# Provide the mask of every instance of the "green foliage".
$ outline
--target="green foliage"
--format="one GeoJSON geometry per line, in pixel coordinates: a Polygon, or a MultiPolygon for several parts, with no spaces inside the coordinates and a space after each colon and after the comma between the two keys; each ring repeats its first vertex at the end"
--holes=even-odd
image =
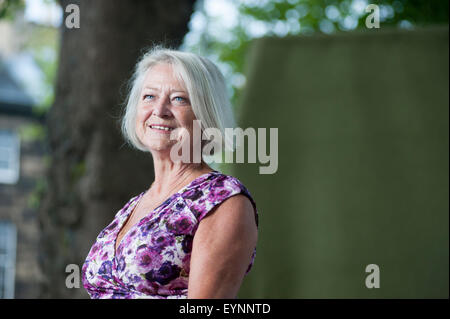
{"type": "Polygon", "coordinates": [[[31,29],[25,49],[31,53],[36,63],[43,73],[44,77],[45,96],[41,102],[33,107],[33,112],[38,115],[42,115],[48,112],[54,101],[54,85],[56,80],[57,68],[58,65],[57,60],[57,53],[59,49],[58,30],[52,27],[42,26],[36,26],[31,29]]]}
{"type": "Polygon", "coordinates": [[[71,179],[72,185],[74,184],[85,174],[86,170],[86,165],[85,161],[81,161],[72,166],[71,171],[71,179]]]}
{"type": "Polygon", "coordinates": [[[25,142],[44,141],[46,137],[46,130],[44,126],[40,124],[37,124],[34,123],[30,124],[22,125],[19,129],[19,131],[20,139],[25,142]]]}
{"type": "Polygon", "coordinates": [[[0,0],[0,19],[12,20],[14,19],[16,14],[19,10],[23,10],[25,6],[25,0],[0,0]]]}
{"type": "Polygon", "coordinates": [[[34,209],[35,210],[39,208],[42,199],[48,187],[47,180],[43,177],[42,177],[37,180],[34,188],[30,195],[28,196],[27,200],[27,204],[30,209],[34,209]]]}
{"type": "MultiPolygon", "coordinates": [[[[261,36],[270,36],[307,35],[315,33],[324,33],[343,32],[356,29],[366,29],[365,20],[369,14],[364,10],[368,4],[377,4],[380,9],[380,27],[399,27],[408,28],[427,25],[448,23],[449,0],[443,0],[339,0],[271,0],[251,1],[229,0],[238,8],[239,16],[239,22],[231,30],[223,30],[223,34],[229,32],[230,37],[213,36],[208,29],[208,23],[201,37],[202,42],[192,46],[190,50],[197,51],[201,45],[203,49],[202,54],[215,57],[231,69],[233,74],[243,74],[245,70],[245,58],[251,41],[255,38],[261,36]],[[256,23],[261,27],[261,35],[256,35],[250,31],[250,26],[256,23]]],[[[236,105],[242,86],[232,83],[232,103],[236,105]]],[[[206,16],[207,21],[214,22],[211,18],[206,16]]],[[[234,82],[230,78],[228,82],[234,82]]]]}
{"type": "MultiPolygon", "coordinates": [[[[368,13],[365,12],[365,7],[369,4],[375,4],[379,6],[381,11],[381,21],[384,26],[393,25],[397,25],[402,21],[407,21],[414,25],[420,25],[444,23],[448,23],[448,17],[449,1],[445,0],[435,0],[433,1],[421,0],[309,0],[290,0],[286,1],[269,1],[263,6],[258,5],[254,6],[243,4],[239,5],[239,11],[241,15],[250,17],[256,20],[272,23],[278,21],[285,21],[297,19],[301,26],[300,30],[291,33],[303,33],[312,31],[329,33],[323,26],[325,22],[332,24],[335,30],[347,31],[349,27],[345,26],[345,19],[349,17],[354,18],[358,18],[358,24],[349,29],[361,28],[365,28],[364,20],[368,13]]],[[[268,34],[274,34],[270,29],[268,34]]]]}

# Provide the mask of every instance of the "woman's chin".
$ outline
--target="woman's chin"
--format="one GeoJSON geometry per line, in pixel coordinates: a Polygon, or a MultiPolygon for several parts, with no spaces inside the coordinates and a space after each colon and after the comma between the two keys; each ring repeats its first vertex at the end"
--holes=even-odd
{"type": "Polygon", "coordinates": [[[168,152],[170,153],[171,148],[173,145],[173,143],[157,143],[153,142],[146,145],[147,149],[149,149],[151,153],[152,152],[158,152],[163,153],[168,152]]]}

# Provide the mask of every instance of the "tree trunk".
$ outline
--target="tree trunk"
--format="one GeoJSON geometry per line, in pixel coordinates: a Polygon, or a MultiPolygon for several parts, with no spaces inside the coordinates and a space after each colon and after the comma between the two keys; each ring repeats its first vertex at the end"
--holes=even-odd
{"type": "Polygon", "coordinates": [[[47,119],[51,160],[47,173],[47,191],[44,195],[39,213],[42,233],[41,241],[40,264],[46,279],[42,286],[41,298],[76,298],[88,296],[81,284],[79,289],[66,287],[66,265],[77,264],[80,270],[90,248],[99,232],[112,220],[116,212],[133,196],[138,194],[150,185],[154,178],[151,155],[129,149],[120,134],[119,120],[120,110],[126,94],[125,85],[143,48],[148,47],[155,43],[161,43],[178,48],[187,30],[187,25],[193,9],[194,0],[139,0],[125,1],[119,0],[71,1],[61,0],[63,11],[70,2],[80,6],[80,29],[67,29],[63,23],[55,101],[47,119]]]}

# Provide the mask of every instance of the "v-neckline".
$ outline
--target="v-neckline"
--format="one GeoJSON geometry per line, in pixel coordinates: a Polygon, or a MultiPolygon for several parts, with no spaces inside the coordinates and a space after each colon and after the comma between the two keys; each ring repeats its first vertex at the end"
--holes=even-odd
{"type": "Polygon", "coordinates": [[[122,219],[119,223],[118,229],[115,235],[113,246],[113,256],[114,256],[113,260],[116,260],[117,252],[126,236],[145,219],[150,216],[155,214],[153,213],[158,210],[169,200],[175,196],[181,193],[191,186],[195,182],[198,180],[214,173],[221,173],[216,170],[212,170],[197,177],[191,181],[191,182],[184,186],[176,192],[171,195],[155,208],[146,214],[133,225],[129,228],[123,236],[117,246],[117,242],[118,236],[130,217],[134,210],[138,205],[142,198],[148,190],[143,192],[139,194],[137,200],[136,198],[135,204],[122,219]]]}

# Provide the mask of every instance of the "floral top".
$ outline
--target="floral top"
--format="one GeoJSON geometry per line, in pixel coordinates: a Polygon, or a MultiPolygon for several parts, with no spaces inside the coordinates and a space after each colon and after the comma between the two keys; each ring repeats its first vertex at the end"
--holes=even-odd
{"type": "MultiPolygon", "coordinates": [[[[99,234],[82,267],[82,277],[83,285],[92,298],[154,298],[159,299],[172,298],[187,298],[190,260],[193,238],[200,222],[214,207],[233,195],[242,193],[250,199],[255,209],[256,226],[258,223],[258,216],[256,205],[249,192],[237,178],[223,174],[215,170],[200,176],[171,196],[163,203],[130,228],[121,241],[115,253],[117,236],[128,217],[145,192],[131,198],[117,214],[112,222],[99,234]]],[[[246,273],[247,275],[253,264],[256,252],[256,246],[246,273]]]]}

